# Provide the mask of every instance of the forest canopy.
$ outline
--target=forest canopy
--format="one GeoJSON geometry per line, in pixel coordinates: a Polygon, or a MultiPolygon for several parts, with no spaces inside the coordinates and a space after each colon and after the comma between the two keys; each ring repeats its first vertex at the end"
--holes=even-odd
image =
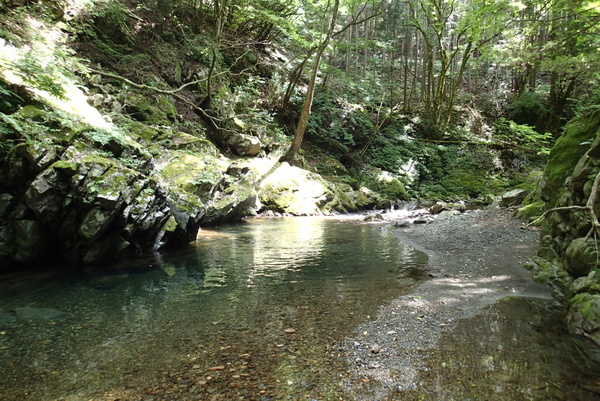
{"type": "MultiPolygon", "coordinates": [[[[500,163],[523,164],[518,160],[542,158],[569,119],[600,100],[600,34],[600,2],[584,0],[410,0],[402,2],[387,0],[212,0],[155,0],[149,1],[61,0],[47,1],[5,0],[0,5],[6,13],[2,37],[18,42],[15,23],[29,15],[43,15],[67,37],[51,48],[62,64],[44,64],[34,48],[20,63],[21,75],[58,96],[63,89],[55,76],[99,74],[143,91],[151,90],[182,102],[203,120],[208,137],[221,149],[229,149],[237,131],[250,131],[250,135],[294,138],[284,160],[300,164],[304,136],[349,168],[358,168],[365,178],[364,165],[389,171],[423,196],[480,195],[479,182],[467,182],[463,173],[448,173],[448,166],[494,172],[500,163]],[[474,148],[457,149],[465,144],[487,147],[484,153],[474,148]],[[437,185],[442,176],[455,181],[437,185]]],[[[144,113],[125,103],[124,110],[137,119],[144,113]]],[[[187,117],[181,128],[189,131],[192,121],[187,117]]],[[[511,185],[505,177],[491,186],[511,185]]],[[[170,117],[170,124],[181,123],[170,117]]]]}

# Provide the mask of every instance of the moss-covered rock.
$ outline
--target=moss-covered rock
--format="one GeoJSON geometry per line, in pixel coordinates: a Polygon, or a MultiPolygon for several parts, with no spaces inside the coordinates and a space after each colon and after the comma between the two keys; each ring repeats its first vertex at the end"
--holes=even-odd
{"type": "Polygon", "coordinates": [[[598,245],[594,239],[582,238],[578,238],[570,242],[565,252],[564,261],[565,270],[570,273],[573,277],[578,278],[586,275],[594,268],[598,267],[600,254],[598,250],[598,245]]]}
{"type": "Polygon", "coordinates": [[[574,279],[563,268],[559,263],[551,262],[544,258],[536,257],[525,264],[525,268],[531,270],[532,276],[536,282],[551,286],[561,294],[566,294],[574,279]]]}
{"type": "Polygon", "coordinates": [[[594,269],[587,275],[579,278],[573,281],[570,287],[570,293],[574,294],[585,293],[596,294],[600,294],[600,270],[594,269]]]}
{"type": "Polygon", "coordinates": [[[403,183],[399,179],[388,174],[382,174],[378,179],[381,184],[382,188],[382,192],[391,200],[406,200],[411,199],[403,183]]]}
{"type": "Polygon", "coordinates": [[[176,118],[177,114],[177,110],[171,98],[166,95],[161,95],[153,93],[149,94],[143,94],[134,92],[130,92],[120,101],[125,104],[124,111],[134,119],[138,121],[154,125],[170,125],[176,118]]]}
{"type": "Polygon", "coordinates": [[[564,133],[556,142],[550,153],[547,164],[544,170],[544,176],[540,186],[540,194],[543,200],[547,202],[550,207],[554,207],[557,202],[557,195],[564,187],[566,179],[570,176],[582,157],[595,139],[600,129],[600,106],[599,107],[589,110],[586,114],[569,122],[565,128],[564,133]]]}
{"type": "Polygon", "coordinates": [[[178,151],[168,154],[166,160],[160,162],[157,168],[161,182],[170,187],[182,190],[187,193],[199,196],[207,192],[217,184],[223,174],[227,169],[229,164],[225,159],[218,157],[214,157],[207,153],[195,154],[184,151],[178,151]]]}
{"type": "MultiPolygon", "coordinates": [[[[516,211],[516,217],[523,221],[530,223],[534,221],[542,215],[546,211],[546,206],[545,202],[539,200],[527,205],[520,208],[516,211]]],[[[542,224],[539,221],[538,224],[542,224]]]]}
{"type": "Polygon", "coordinates": [[[326,183],[319,175],[301,169],[297,167],[291,166],[287,163],[283,163],[261,183],[260,199],[265,208],[280,212],[290,213],[296,215],[321,215],[320,205],[327,203],[327,195],[328,191],[326,183]]]}
{"type": "Polygon", "coordinates": [[[582,293],[574,296],[569,303],[570,307],[567,316],[567,323],[568,327],[571,332],[585,337],[593,341],[596,345],[600,346],[600,295],[586,293],[582,293]]]}

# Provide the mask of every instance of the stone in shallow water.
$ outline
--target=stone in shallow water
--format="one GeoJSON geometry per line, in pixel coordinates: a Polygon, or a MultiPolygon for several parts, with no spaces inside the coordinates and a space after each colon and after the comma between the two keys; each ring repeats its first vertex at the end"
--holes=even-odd
{"type": "Polygon", "coordinates": [[[17,321],[15,314],[7,312],[0,311],[0,326],[7,325],[13,323],[17,321]]]}
{"type": "Polygon", "coordinates": [[[65,317],[65,312],[59,310],[54,308],[28,307],[15,308],[14,311],[18,320],[57,320],[61,319],[65,317]]]}

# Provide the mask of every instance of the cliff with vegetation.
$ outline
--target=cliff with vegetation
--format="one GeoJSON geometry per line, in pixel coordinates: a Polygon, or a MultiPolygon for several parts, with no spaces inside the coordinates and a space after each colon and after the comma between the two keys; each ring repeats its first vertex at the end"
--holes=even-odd
{"type": "Polygon", "coordinates": [[[537,280],[554,286],[558,296],[568,304],[567,324],[570,330],[575,333],[589,338],[600,346],[600,230],[600,222],[598,218],[600,211],[600,108],[594,107],[568,124],[564,135],[557,142],[552,151],[538,190],[539,201],[544,202],[546,211],[542,216],[543,220],[539,258],[529,264],[537,280]]]}
{"type": "MultiPolygon", "coordinates": [[[[437,7],[439,13],[414,13],[414,9],[434,10],[438,0],[413,0],[405,4],[376,1],[363,2],[243,1],[101,1],[56,0],[50,2],[0,1],[0,265],[55,260],[90,263],[127,254],[188,244],[201,226],[232,222],[257,213],[303,215],[340,213],[391,206],[407,200],[462,200],[487,204],[505,190],[516,187],[534,189],[549,148],[566,120],[595,99],[594,44],[572,38],[593,35],[595,12],[579,1],[574,12],[579,26],[551,17],[555,35],[549,40],[547,18],[536,12],[543,4],[489,3],[473,0],[458,7],[437,7]],[[522,48],[512,41],[524,34],[532,36],[522,48]],[[438,23],[440,19],[457,22],[452,26],[438,23]]],[[[559,4],[552,15],[563,15],[559,4]]]]}

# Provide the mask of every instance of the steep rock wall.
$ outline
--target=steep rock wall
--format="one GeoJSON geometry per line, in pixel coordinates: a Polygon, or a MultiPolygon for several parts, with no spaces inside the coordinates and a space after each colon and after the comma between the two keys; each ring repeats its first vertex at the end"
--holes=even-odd
{"type": "Polygon", "coordinates": [[[543,258],[530,263],[537,279],[554,285],[568,304],[567,324],[571,332],[588,337],[600,346],[600,227],[597,222],[600,211],[600,106],[569,122],[563,135],[552,151],[539,191],[540,198],[547,203],[547,210],[541,233],[541,247],[538,254],[543,258]]]}

